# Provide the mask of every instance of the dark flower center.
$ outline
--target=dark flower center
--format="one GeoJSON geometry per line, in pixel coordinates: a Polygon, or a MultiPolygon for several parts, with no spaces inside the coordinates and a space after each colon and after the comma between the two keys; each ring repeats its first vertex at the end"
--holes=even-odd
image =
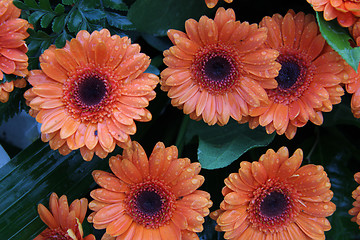
{"type": "Polygon", "coordinates": [[[276,79],[278,83],[278,87],[282,89],[288,89],[292,87],[296,82],[300,74],[301,69],[297,63],[293,62],[289,61],[291,62],[283,62],[281,68],[280,72],[279,70],[279,75],[274,79],[276,79]]]}
{"type": "Polygon", "coordinates": [[[199,50],[195,55],[193,62],[190,68],[193,78],[200,88],[205,90],[214,95],[227,93],[232,87],[238,78],[238,73],[239,69],[238,65],[240,61],[238,56],[236,50],[228,46],[217,43],[218,44],[208,45],[199,50]]]}
{"type": "Polygon", "coordinates": [[[82,81],[81,81],[78,87],[78,92],[80,100],[80,101],[89,106],[91,106],[99,104],[106,95],[106,86],[103,80],[96,75],[91,75],[82,81]]]}
{"type": "Polygon", "coordinates": [[[128,214],[132,217],[135,222],[148,228],[157,228],[162,226],[165,224],[171,219],[175,206],[176,197],[170,190],[168,186],[161,181],[156,180],[152,180],[146,182],[135,184],[131,187],[131,190],[126,200],[128,214]]]}
{"type": "Polygon", "coordinates": [[[278,87],[274,89],[267,90],[269,98],[276,103],[288,104],[292,102],[297,100],[308,88],[311,82],[312,82],[313,76],[316,71],[316,67],[312,63],[311,57],[303,52],[296,51],[292,49],[284,49],[280,50],[280,54],[277,60],[282,66],[278,76],[275,78],[278,83],[278,87]]]}
{"type": "Polygon", "coordinates": [[[210,79],[214,81],[221,81],[227,77],[230,74],[231,70],[231,64],[227,59],[220,56],[215,56],[207,61],[205,64],[204,68],[206,76],[210,79]]]}
{"type": "Polygon", "coordinates": [[[136,200],[137,201],[137,205],[142,212],[148,215],[152,215],[155,214],[161,210],[162,206],[163,203],[161,198],[160,195],[153,191],[144,191],[140,193],[139,194],[136,200]]]}
{"type": "Polygon", "coordinates": [[[298,194],[294,187],[285,183],[275,177],[274,179],[269,179],[262,185],[257,188],[253,193],[253,200],[250,202],[247,210],[249,215],[249,220],[252,225],[259,230],[265,232],[274,232],[279,231],[285,227],[291,222],[293,221],[298,214],[298,208],[294,205],[298,198],[298,194]]]}
{"type": "Polygon", "coordinates": [[[115,91],[118,86],[115,85],[113,79],[114,77],[111,72],[106,69],[99,69],[93,66],[88,66],[73,72],[64,84],[63,91],[63,100],[68,111],[75,119],[80,119],[83,121],[96,123],[102,120],[104,116],[108,116],[112,111],[111,107],[114,100],[116,98],[115,91]]]}
{"type": "Polygon", "coordinates": [[[264,198],[260,206],[260,210],[261,214],[269,218],[274,218],[272,217],[280,216],[287,210],[288,204],[287,197],[286,199],[285,195],[279,192],[273,191],[275,192],[272,192],[264,198]]]}

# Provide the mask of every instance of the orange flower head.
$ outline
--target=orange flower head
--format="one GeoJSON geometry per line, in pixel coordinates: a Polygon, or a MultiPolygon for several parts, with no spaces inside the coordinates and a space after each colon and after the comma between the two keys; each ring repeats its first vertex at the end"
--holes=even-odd
{"type": "Polygon", "coordinates": [[[24,41],[29,35],[26,30],[31,26],[26,20],[20,18],[21,10],[17,8],[13,5],[12,0],[2,0],[0,3],[0,81],[4,79],[4,74],[13,74],[18,76],[25,77],[28,73],[27,66],[28,68],[28,58],[26,54],[28,49],[24,41]]]}
{"type": "Polygon", "coordinates": [[[331,216],[337,207],[330,201],[334,195],[330,189],[331,185],[328,177],[322,166],[310,164],[300,167],[303,159],[303,153],[301,149],[297,149],[291,158],[286,147],[282,147],[276,152],[270,149],[260,157],[259,161],[250,162],[242,161],[238,173],[232,173],[225,180],[225,186],[222,191],[224,198],[220,205],[220,209],[211,213],[210,217],[217,221],[217,230],[225,232],[224,239],[271,239],[275,240],[286,239],[306,240],[311,239],[325,239],[324,231],[332,229],[326,217],[331,216]]]}
{"type": "MultiPolygon", "coordinates": [[[[350,73],[348,78],[344,82],[345,84],[345,88],[348,93],[352,94],[351,101],[351,110],[355,118],[360,118],[360,71],[359,73],[360,68],[358,66],[358,72],[356,72],[350,67],[348,67],[350,73]]],[[[360,46],[360,21],[357,21],[353,26],[349,28],[349,31],[356,43],[356,46],[360,46]]]]}
{"type": "Polygon", "coordinates": [[[38,212],[41,219],[48,227],[33,240],[46,240],[50,239],[55,240],[95,240],[95,236],[91,234],[83,238],[83,234],[82,223],[86,214],[88,201],[85,197],[79,200],[77,199],[72,202],[70,206],[68,204],[67,197],[64,195],[59,198],[56,193],[52,193],[50,197],[49,206],[49,211],[45,206],[41,204],[38,205],[38,212]]]}
{"type": "Polygon", "coordinates": [[[360,2],[357,0],[307,0],[308,3],[310,3],[315,11],[322,12],[323,10],[323,16],[326,21],[332,20],[336,18],[339,24],[344,27],[349,27],[353,25],[358,17],[360,17],[360,2]]]}
{"type": "Polygon", "coordinates": [[[199,239],[196,233],[203,230],[204,217],[208,215],[212,202],[208,193],[197,189],[204,183],[204,177],[198,174],[201,168],[200,163],[191,163],[188,158],[178,158],[178,149],[174,146],[165,148],[164,144],[160,142],[156,144],[149,158],[140,144],[134,141],[131,147],[124,150],[123,155],[112,156],[108,162],[113,173],[97,170],[93,171],[94,180],[102,187],[94,190],[90,194],[94,200],[89,203],[89,208],[94,211],[89,215],[88,220],[97,229],[106,229],[105,239],[133,239],[152,240],[171,239],[175,240],[186,239],[199,239]]]}
{"type": "Polygon", "coordinates": [[[278,14],[276,14],[271,17],[264,17],[260,23],[260,26],[267,27],[269,32],[266,45],[274,49],[278,50],[280,54],[277,60],[282,66],[278,76],[275,78],[278,83],[278,88],[266,90],[271,104],[265,107],[251,107],[249,110],[250,117],[249,124],[252,129],[259,125],[264,126],[269,134],[275,131],[280,135],[285,134],[288,139],[292,139],[296,133],[297,127],[302,127],[309,121],[320,126],[323,122],[322,112],[328,112],[332,110],[332,105],[341,102],[341,97],[344,93],[341,83],[348,74],[345,67],[345,62],[326,42],[319,32],[318,27],[313,15],[306,15],[301,12],[296,14],[290,10],[284,17],[278,14]]]}
{"type": "MultiPolygon", "coordinates": [[[[208,8],[213,8],[217,5],[218,1],[219,0],[205,0],[205,2],[208,8]]],[[[232,3],[233,0],[223,0],[228,3],[232,3]]]]}
{"type": "MultiPolygon", "coordinates": [[[[348,213],[353,216],[351,219],[351,221],[356,222],[359,226],[360,229],[360,197],[359,199],[360,193],[360,186],[359,186],[352,192],[352,196],[355,200],[352,205],[353,205],[353,208],[349,210],[349,212],[348,213]]],[[[355,182],[356,181],[359,185],[360,183],[360,172],[359,172],[354,175],[355,182]]]]}
{"type": "Polygon", "coordinates": [[[268,105],[268,98],[265,89],[276,88],[277,84],[275,79],[281,67],[275,60],[278,56],[278,50],[266,48],[264,44],[267,37],[267,28],[259,28],[257,24],[235,21],[235,12],[231,9],[218,8],[214,20],[202,16],[198,22],[192,19],[187,20],[185,24],[186,33],[175,30],[168,30],[168,36],[174,45],[164,52],[164,62],[168,67],[161,72],[161,89],[168,92],[172,105],[181,109],[193,119],[198,120],[202,119],[210,125],[218,124],[225,125],[231,117],[238,121],[242,120],[244,116],[248,116],[248,106],[258,107],[268,105]]]}
{"type": "Polygon", "coordinates": [[[154,90],[159,80],[156,75],[144,72],[150,64],[150,60],[148,56],[140,52],[140,45],[132,44],[129,38],[116,35],[111,36],[107,28],[100,31],[94,31],[91,35],[86,31],[82,30],[77,34],[76,38],[67,43],[63,49],[57,49],[53,45],[40,56],[40,65],[42,70],[34,70],[29,73],[28,81],[33,86],[24,95],[31,109],[30,114],[35,117],[37,121],[41,123],[42,140],[49,143],[53,150],[59,149],[60,153],[66,155],[72,150],[79,149],[84,159],[88,161],[92,159],[94,153],[101,158],[106,157],[108,153],[113,151],[116,145],[125,148],[130,146],[130,135],[135,134],[136,128],[134,121],[150,121],[152,117],[150,112],[146,108],[156,94],[154,90]]]}
{"type": "Polygon", "coordinates": [[[5,82],[0,84],[0,102],[4,103],[8,101],[9,97],[9,95],[14,89],[14,87],[23,88],[25,87],[27,82],[25,82],[27,81],[23,78],[9,82],[5,82]]]}

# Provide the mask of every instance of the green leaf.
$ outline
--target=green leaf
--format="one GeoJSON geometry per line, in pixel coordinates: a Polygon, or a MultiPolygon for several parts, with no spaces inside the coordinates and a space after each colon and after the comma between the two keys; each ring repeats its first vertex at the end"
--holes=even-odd
{"type": "Polygon", "coordinates": [[[319,26],[322,35],[331,47],[342,56],[343,59],[356,71],[357,71],[360,59],[360,47],[352,47],[349,43],[353,41],[351,37],[348,33],[346,29],[341,27],[336,20],[330,21],[326,21],[320,13],[316,11],[316,16],[319,26]]]}
{"type": "Polygon", "coordinates": [[[54,20],[52,24],[52,29],[55,33],[59,33],[60,32],[64,29],[65,25],[65,22],[66,14],[64,14],[59,16],[58,16],[54,18],[54,20]]]}
{"type": "Polygon", "coordinates": [[[128,12],[128,18],[136,27],[137,31],[164,36],[170,28],[181,30],[184,29],[185,21],[190,18],[199,19],[201,15],[209,13],[215,10],[209,10],[204,3],[204,1],[192,0],[166,0],[168,1],[160,0],[137,0],[130,8],[128,12]]]}
{"type": "Polygon", "coordinates": [[[54,13],[50,12],[48,13],[46,13],[41,19],[40,24],[42,28],[47,28],[52,21],[56,15],[54,13]]]}
{"type": "Polygon", "coordinates": [[[35,0],[24,0],[24,2],[28,7],[36,9],[39,9],[39,6],[35,0]]]}
{"type": "Polygon", "coordinates": [[[64,13],[65,9],[64,5],[63,4],[59,4],[55,7],[54,12],[59,15],[60,14],[64,13]]]}
{"type": "Polygon", "coordinates": [[[29,8],[28,6],[21,1],[19,0],[14,0],[13,3],[17,8],[24,10],[28,10],[29,8]]]}
{"type": "Polygon", "coordinates": [[[40,140],[37,140],[0,169],[0,235],[2,239],[14,240],[21,239],[32,239],[40,233],[45,227],[45,225],[38,216],[37,209],[37,204],[41,203],[48,207],[49,201],[49,196],[52,192],[56,192],[60,196],[66,194],[70,203],[77,198],[86,197],[89,192],[95,185],[91,173],[95,169],[108,170],[108,161],[100,159],[96,157],[90,162],[84,161],[78,151],[74,151],[64,157],[57,152],[50,149],[48,143],[44,143],[40,140]]]}
{"type": "Polygon", "coordinates": [[[77,32],[77,31],[83,20],[82,15],[78,9],[74,9],[70,14],[69,19],[67,22],[67,26],[70,32],[77,32]]]}
{"type": "Polygon", "coordinates": [[[49,0],[39,0],[39,4],[40,8],[45,10],[52,11],[53,11],[50,4],[49,0]]]}
{"type": "Polygon", "coordinates": [[[75,1],[77,0],[62,0],[62,3],[65,5],[70,5],[75,4],[75,1]]]}
{"type": "Polygon", "coordinates": [[[41,17],[45,15],[45,12],[37,11],[34,12],[30,15],[28,19],[30,23],[34,25],[39,21],[41,17]]]}
{"type": "Polygon", "coordinates": [[[103,10],[97,9],[90,9],[88,10],[83,11],[84,16],[89,20],[87,21],[93,22],[97,22],[102,21],[100,20],[106,17],[106,15],[103,10]]]}
{"type": "Polygon", "coordinates": [[[103,3],[106,8],[110,8],[115,10],[126,11],[128,10],[128,8],[126,4],[121,0],[103,0],[103,3]]]}
{"type": "Polygon", "coordinates": [[[67,39],[68,41],[68,36],[66,32],[67,31],[63,31],[56,39],[55,42],[55,46],[58,48],[63,48],[65,46],[66,42],[67,39]]]}
{"type": "Polygon", "coordinates": [[[133,24],[132,24],[126,16],[123,16],[119,14],[111,12],[106,12],[106,19],[109,25],[123,30],[133,30],[134,28],[133,24]]]}
{"type": "Polygon", "coordinates": [[[247,151],[253,148],[268,145],[274,138],[275,134],[268,135],[263,128],[250,129],[247,124],[240,124],[233,120],[230,120],[228,124],[224,126],[217,126],[219,125],[209,126],[201,121],[194,121],[192,119],[188,126],[186,138],[188,142],[193,136],[199,136],[198,159],[203,169],[216,169],[225,167],[229,165],[247,151]]]}

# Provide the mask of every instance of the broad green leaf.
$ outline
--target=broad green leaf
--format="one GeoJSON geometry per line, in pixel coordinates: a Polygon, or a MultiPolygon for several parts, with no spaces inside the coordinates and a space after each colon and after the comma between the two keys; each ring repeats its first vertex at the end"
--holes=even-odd
{"type": "Polygon", "coordinates": [[[84,15],[88,20],[88,21],[93,22],[97,22],[101,21],[101,19],[105,18],[106,15],[105,15],[104,11],[103,11],[99,9],[88,9],[90,10],[85,10],[82,12],[84,15]]]}
{"type": "Polygon", "coordinates": [[[60,14],[64,13],[65,9],[64,5],[60,4],[59,4],[55,7],[54,11],[56,14],[60,14]]]}
{"type": "Polygon", "coordinates": [[[60,32],[64,29],[65,25],[65,22],[66,14],[62,14],[62,15],[55,17],[53,22],[52,25],[52,29],[55,33],[59,33],[60,32]]]}
{"type": "Polygon", "coordinates": [[[52,21],[56,15],[54,13],[50,12],[48,13],[46,13],[41,19],[40,24],[42,28],[47,28],[52,21]]]}
{"type": "Polygon", "coordinates": [[[316,16],[319,26],[322,35],[330,46],[337,52],[341,55],[344,60],[356,71],[357,71],[360,59],[360,47],[352,47],[349,43],[353,41],[351,37],[348,33],[346,29],[341,27],[336,20],[328,21],[324,20],[323,15],[316,11],[316,16]]]}
{"type": "Polygon", "coordinates": [[[103,3],[106,8],[110,8],[116,10],[124,11],[128,10],[128,8],[126,4],[121,0],[104,0],[103,3]]]}
{"type": "Polygon", "coordinates": [[[187,129],[186,138],[188,142],[193,136],[198,136],[199,140],[199,146],[197,152],[199,161],[203,169],[213,169],[222,168],[227,166],[240,157],[244,153],[253,148],[268,145],[274,138],[275,134],[268,135],[263,128],[250,129],[247,124],[240,124],[233,120],[230,120],[228,124],[224,126],[217,126],[219,125],[209,126],[201,121],[195,121],[191,120],[187,129]]]}
{"type": "Polygon", "coordinates": [[[133,25],[126,16],[123,16],[117,13],[110,12],[106,12],[106,19],[109,25],[123,30],[130,30],[134,29],[134,27],[133,25]]]}
{"type": "Polygon", "coordinates": [[[77,32],[77,31],[83,20],[82,16],[79,10],[77,9],[72,9],[74,10],[70,13],[69,20],[67,22],[67,26],[70,32],[77,32]]]}
{"type": "Polygon", "coordinates": [[[53,11],[50,4],[49,0],[39,0],[39,4],[40,8],[45,10],[52,11],[53,11]]]}
{"type": "Polygon", "coordinates": [[[96,169],[108,169],[108,160],[103,160],[96,157],[90,162],[84,161],[78,151],[73,151],[68,156],[63,156],[49,148],[48,144],[37,140],[0,169],[0,235],[2,239],[14,240],[32,239],[37,235],[45,228],[45,224],[39,219],[37,211],[37,204],[41,203],[48,207],[49,196],[52,192],[56,192],[60,196],[66,194],[70,203],[77,198],[86,197],[89,192],[95,185],[90,172],[96,169]]]}
{"type": "Polygon", "coordinates": [[[30,8],[25,4],[23,4],[25,3],[19,0],[13,0],[13,4],[18,8],[23,10],[27,10],[30,8]]]}
{"type": "Polygon", "coordinates": [[[134,23],[138,31],[156,35],[165,36],[169,28],[170,29],[176,29],[180,30],[184,29],[185,21],[190,18],[199,19],[201,15],[206,15],[215,10],[209,10],[206,6],[204,1],[192,0],[166,0],[168,1],[160,0],[137,0],[130,8],[128,12],[128,17],[130,21],[134,23]]]}
{"type": "Polygon", "coordinates": [[[34,12],[30,15],[28,19],[30,23],[34,25],[39,21],[41,17],[45,15],[45,12],[37,11],[34,12]]]}
{"type": "Polygon", "coordinates": [[[39,9],[39,7],[36,1],[34,0],[24,0],[24,2],[28,7],[36,9],[39,9]]]}

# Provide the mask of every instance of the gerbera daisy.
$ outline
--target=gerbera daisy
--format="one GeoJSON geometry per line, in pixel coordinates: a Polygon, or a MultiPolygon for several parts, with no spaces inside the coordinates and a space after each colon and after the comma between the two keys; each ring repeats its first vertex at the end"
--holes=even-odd
{"type": "Polygon", "coordinates": [[[22,79],[18,79],[10,82],[5,82],[0,84],[0,102],[4,103],[8,101],[10,92],[12,92],[14,89],[14,87],[20,88],[24,88],[26,85],[26,81],[23,77],[22,79]]]}
{"type": "Polygon", "coordinates": [[[244,240],[257,239],[270,239],[274,240],[293,239],[299,240],[312,239],[325,239],[324,231],[332,229],[326,217],[331,216],[337,207],[330,201],[334,195],[330,189],[331,185],[328,177],[322,166],[310,164],[300,167],[303,159],[303,152],[298,148],[290,158],[287,147],[282,147],[276,152],[270,149],[260,157],[259,161],[250,162],[242,161],[238,173],[232,173],[225,180],[225,186],[222,191],[224,198],[220,205],[220,209],[211,213],[210,217],[217,221],[217,230],[224,231],[224,239],[240,239],[244,240]]]}
{"type": "MultiPolygon", "coordinates": [[[[218,0],[205,0],[205,2],[208,8],[212,8],[216,6],[218,2],[218,0]]],[[[228,3],[232,3],[233,0],[223,0],[228,3]]]]}
{"type": "Polygon", "coordinates": [[[307,0],[308,3],[310,3],[315,11],[322,12],[323,10],[323,16],[326,21],[332,20],[336,18],[339,24],[344,27],[348,27],[352,26],[358,17],[360,17],[360,2],[357,0],[335,0],[337,1],[331,0],[307,0]]]}
{"type": "Polygon", "coordinates": [[[269,102],[265,89],[276,88],[277,84],[275,79],[281,67],[275,60],[278,55],[278,51],[273,49],[265,48],[264,43],[267,37],[267,28],[258,28],[258,25],[245,22],[235,21],[235,12],[231,9],[218,8],[214,20],[202,16],[198,22],[192,19],[187,20],[185,24],[186,33],[175,30],[169,30],[168,35],[174,46],[164,52],[164,63],[169,67],[161,72],[161,89],[168,92],[172,105],[181,109],[193,119],[198,120],[202,119],[210,125],[216,124],[225,125],[231,117],[239,121],[248,114],[248,106],[264,106],[269,102]]]}
{"type": "Polygon", "coordinates": [[[12,0],[2,0],[0,3],[0,82],[4,79],[4,74],[12,74],[23,77],[27,76],[28,58],[26,54],[28,49],[24,41],[29,35],[26,30],[31,26],[26,20],[20,18],[21,10],[17,8],[13,5],[12,0]]]}
{"type": "MultiPolygon", "coordinates": [[[[349,76],[345,82],[344,80],[345,86],[345,88],[348,93],[352,94],[351,103],[351,110],[355,118],[360,118],[360,71],[359,73],[360,68],[358,68],[358,73],[350,67],[348,67],[350,72],[349,76]]],[[[349,28],[349,31],[356,43],[356,46],[360,46],[360,21],[357,21],[353,26],[349,28]]]]}
{"type": "Polygon", "coordinates": [[[150,64],[150,60],[148,56],[140,52],[140,45],[132,44],[129,38],[116,35],[111,36],[107,28],[100,31],[94,31],[91,35],[85,30],[80,31],[75,38],[65,44],[65,48],[57,49],[53,45],[40,56],[40,65],[42,70],[34,70],[29,73],[28,81],[33,87],[24,93],[31,110],[30,115],[36,116],[36,120],[42,124],[41,129],[43,141],[49,142],[52,149],[59,149],[60,154],[67,154],[72,150],[79,149],[85,160],[91,160],[94,153],[103,159],[108,153],[113,151],[116,144],[122,147],[130,146],[130,136],[136,132],[134,120],[141,121],[150,121],[152,117],[150,112],[145,108],[156,95],[154,90],[159,80],[156,75],[144,72],[150,64]]]}
{"type": "Polygon", "coordinates": [[[204,177],[198,174],[201,168],[199,163],[191,163],[188,158],[178,158],[178,151],[176,146],[166,147],[161,142],[157,143],[148,159],[144,150],[139,143],[133,141],[131,147],[124,150],[123,155],[112,156],[109,160],[109,164],[113,173],[96,170],[93,173],[94,180],[103,188],[93,190],[90,195],[95,199],[89,203],[89,208],[94,211],[88,216],[88,221],[93,223],[96,229],[106,229],[105,239],[114,238],[118,239],[150,240],[173,239],[199,239],[196,233],[203,231],[204,216],[209,215],[209,209],[212,205],[209,193],[197,189],[204,183],[204,177]]]}
{"type": "Polygon", "coordinates": [[[275,78],[279,86],[275,89],[266,90],[271,104],[265,107],[249,108],[249,115],[254,118],[249,119],[249,127],[253,128],[259,125],[264,126],[269,134],[275,131],[280,135],[285,133],[287,138],[291,139],[295,136],[297,128],[305,125],[309,120],[316,125],[321,125],[323,122],[322,112],[328,112],[332,110],[332,105],[341,102],[341,96],[345,93],[340,84],[348,73],[344,69],[345,61],[329,46],[321,35],[314,17],[310,14],[306,15],[301,12],[296,14],[291,10],[283,17],[277,13],[271,17],[264,17],[260,23],[260,26],[268,27],[268,33],[269,37],[266,41],[266,45],[279,51],[280,54],[277,60],[282,66],[278,76],[275,78]]]}
{"type": "Polygon", "coordinates": [[[41,234],[37,236],[34,240],[46,240],[50,239],[55,240],[95,240],[95,236],[91,234],[83,238],[83,234],[82,223],[85,217],[87,209],[88,200],[85,197],[79,200],[77,199],[72,202],[70,206],[68,204],[67,197],[64,195],[59,198],[56,193],[52,193],[50,197],[49,204],[49,211],[45,206],[41,204],[38,205],[38,212],[41,219],[48,227],[41,234]]]}
{"type": "MultiPolygon", "coordinates": [[[[356,222],[359,226],[360,224],[360,213],[360,186],[359,186],[352,192],[352,196],[355,200],[352,205],[353,205],[353,208],[349,210],[349,214],[353,216],[351,219],[351,221],[356,222]]],[[[360,184],[360,172],[359,172],[354,175],[354,177],[355,181],[359,184],[360,184]]]]}

